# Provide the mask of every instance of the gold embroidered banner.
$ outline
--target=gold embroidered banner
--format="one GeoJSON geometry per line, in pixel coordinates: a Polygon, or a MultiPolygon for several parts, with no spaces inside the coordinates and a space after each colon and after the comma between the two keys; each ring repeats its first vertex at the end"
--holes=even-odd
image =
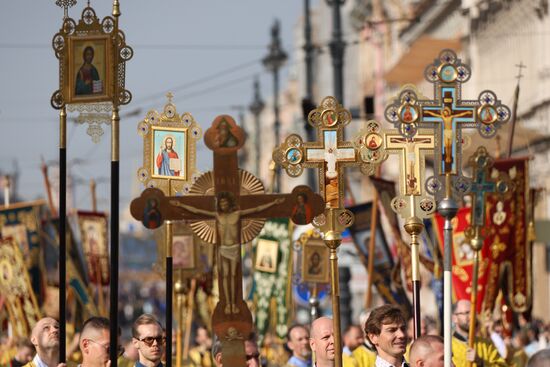
{"type": "Polygon", "coordinates": [[[0,292],[5,298],[10,322],[16,336],[28,336],[35,324],[41,317],[36,298],[32,288],[22,252],[12,237],[6,237],[0,241],[0,292]]]}
{"type": "MultiPolygon", "coordinates": [[[[528,173],[528,159],[522,158],[495,161],[491,175],[498,175],[498,171],[508,174],[513,183],[511,196],[504,199],[496,195],[488,195],[486,203],[486,223],[488,223],[487,234],[480,255],[477,312],[493,310],[496,298],[501,287],[501,277],[506,274],[504,294],[510,299],[510,305],[515,312],[523,312],[529,309],[532,300],[531,263],[531,239],[528,232],[529,222],[532,218],[532,207],[530,200],[528,173]]],[[[470,222],[470,208],[461,208],[453,220],[453,268],[452,272],[453,290],[455,299],[470,299],[472,277],[473,257],[474,253],[469,244],[464,233],[470,222]]],[[[437,235],[440,245],[443,251],[443,228],[444,220],[440,215],[436,215],[437,235]]]]}

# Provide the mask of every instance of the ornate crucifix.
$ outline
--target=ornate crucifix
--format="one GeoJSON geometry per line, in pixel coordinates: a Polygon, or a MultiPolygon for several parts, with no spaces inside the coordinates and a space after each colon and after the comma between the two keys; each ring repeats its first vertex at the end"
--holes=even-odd
{"type": "Polygon", "coordinates": [[[419,245],[418,238],[424,227],[421,219],[426,218],[435,211],[435,201],[423,193],[424,177],[425,155],[433,153],[435,138],[429,131],[416,131],[415,135],[404,136],[394,130],[381,130],[379,124],[375,121],[368,121],[366,128],[360,131],[355,138],[355,145],[359,149],[364,160],[374,165],[382,162],[391,154],[397,154],[400,159],[400,174],[399,189],[400,195],[392,199],[391,205],[394,211],[401,215],[405,220],[405,229],[411,237],[411,260],[413,297],[414,337],[418,337],[420,333],[420,292],[419,245]]]}
{"type": "Polygon", "coordinates": [[[463,100],[461,96],[462,84],[468,81],[471,75],[470,67],[462,62],[453,50],[445,49],[439,55],[425,70],[425,78],[434,85],[434,100],[419,99],[413,88],[405,88],[397,99],[385,109],[386,119],[394,124],[404,136],[414,136],[418,128],[431,127],[436,129],[434,176],[427,180],[426,187],[430,193],[434,194],[439,203],[438,210],[445,219],[444,240],[444,313],[445,367],[451,367],[451,312],[452,290],[451,276],[452,264],[452,226],[451,221],[458,209],[456,199],[470,190],[470,180],[461,175],[462,138],[461,134],[462,128],[476,128],[482,137],[489,138],[495,135],[499,127],[510,119],[510,109],[501,103],[494,92],[485,90],[480,93],[477,100],[463,100]]]}
{"type": "MultiPolygon", "coordinates": [[[[472,166],[473,172],[473,181],[470,191],[470,195],[472,199],[471,206],[471,217],[470,224],[465,233],[474,252],[473,265],[471,301],[471,315],[476,314],[477,306],[478,281],[479,265],[479,254],[483,246],[484,238],[481,232],[485,226],[486,212],[485,200],[488,195],[492,193],[505,194],[508,190],[510,185],[509,180],[506,174],[502,172],[496,177],[492,177],[491,171],[493,164],[493,160],[489,155],[485,147],[480,146],[470,158],[468,163],[472,166]]],[[[475,317],[471,317],[470,322],[469,341],[468,339],[469,347],[473,349],[475,334],[475,317]]]]}
{"type": "Polygon", "coordinates": [[[461,174],[462,138],[462,128],[476,128],[482,137],[488,138],[493,137],[500,126],[508,121],[511,115],[508,107],[502,103],[492,91],[486,90],[480,93],[477,100],[463,100],[461,96],[462,84],[468,81],[471,75],[470,68],[459,59],[452,50],[443,50],[435,61],[426,68],[425,76],[428,81],[434,84],[434,100],[419,98],[416,89],[409,87],[404,88],[400,94],[386,109],[386,119],[394,124],[404,136],[413,136],[419,128],[431,127],[436,129],[434,177],[428,179],[427,188],[439,199],[457,195],[462,197],[469,189],[470,181],[461,174]]]}
{"type": "MultiPolygon", "coordinates": [[[[317,129],[318,142],[304,142],[299,135],[293,134],[287,137],[283,144],[275,149],[273,153],[273,158],[276,163],[281,165],[291,177],[296,177],[302,174],[304,168],[318,168],[319,190],[326,204],[325,213],[315,218],[314,225],[320,229],[324,236],[324,242],[330,250],[331,286],[335,339],[334,344],[341,345],[338,275],[338,259],[336,251],[341,242],[341,233],[353,223],[353,214],[348,210],[344,208],[344,167],[360,166],[363,172],[368,171],[372,165],[363,160],[353,142],[343,140],[343,129],[351,120],[351,113],[343,108],[334,97],[325,97],[317,109],[310,112],[308,119],[309,123],[317,129]]],[[[335,347],[335,366],[340,367],[342,362],[341,349],[335,347]]]]}
{"type": "Polygon", "coordinates": [[[166,197],[160,190],[151,188],[144,191],[140,198],[134,200],[131,205],[131,214],[147,227],[154,227],[166,220],[190,220],[192,228],[200,238],[217,246],[218,252],[218,272],[220,288],[220,298],[212,317],[212,322],[215,333],[222,341],[222,357],[225,365],[245,366],[244,342],[252,330],[252,316],[242,296],[241,244],[251,240],[261,231],[265,218],[290,217],[296,224],[306,224],[312,221],[314,216],[323,212],[324,204],[322,198],[306,186],[297,186],[291,194],[264,194],[263,184],[251,174],[238,168],[237,151],[244,145],[245,133],[230,116],[222,115],[217,117],[205,134],[205,143],[214,153],[214,169],[198,178],[190,190],[190,196],[166,197]]]}

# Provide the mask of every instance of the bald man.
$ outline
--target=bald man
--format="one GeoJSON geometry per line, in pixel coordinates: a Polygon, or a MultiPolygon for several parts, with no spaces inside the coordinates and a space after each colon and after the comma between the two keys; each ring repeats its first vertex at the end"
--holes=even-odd
{"type": "Polygon", "coordinates": [[[550,348],[548,348],[539,351],[532,356],[529,360],[527,364],[527,367],[546,367],[550,366],[550,348]]]}
{"type": "Polygon", "coordinates": [[[455,330],[452,339],[452,361],[456,367],[469,367],[469,362],[473,362],[475,367],[507,367],[506,362],[500,356],[496,348],[491,341],[477,336],[474,341],[474,348],[469,348],[468,340],[470,317],[470,308],[471,304],[469,300],[459,300],[453,307],[452,321],[455,326],[455,330]]]}
{"type": "Polygon", "coordinates": [[[36,354],[32,361],[26,364],[25,367],[65,367],[65,363],[59,363],[59,325],[58,321],[50,317],[46,317],[41,319],[37,322],[32,330],[31,337],[30,339],[36,350],[36,354]]]}
{"type": "Polygon", "coordinates": [[[106,367],[110,366],[109,354],[110,332],[110,323],[108,319],[101,317],[92,317],[84,323],[80,336],[79,346],[82,353],[82,360],[81,367],[106,367]]]}
{"type": "Polygon", "coordinates": [[[315,367],[334,367],[335,351],[333,325],[332,319],[325,317],[321,317],[313,321],[311,327],[310,346],[315,355],[315,367]]]}
{"type": "Polygon", "coordinates": [[[410,351],[410,355],[409,359],[410,363],[410,367],[444,367],[444,344],[443,340],[440,336],[432,335],[422,335],[413,342],[410,351]]]}

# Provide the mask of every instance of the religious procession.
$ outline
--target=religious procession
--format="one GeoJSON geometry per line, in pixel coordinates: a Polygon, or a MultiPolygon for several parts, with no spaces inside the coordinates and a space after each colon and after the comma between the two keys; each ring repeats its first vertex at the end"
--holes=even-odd
{"type": "Polygon", "coordinates": [[[0,40],[2,75],[0,153],[0,367],[330,367],[550,367],[550,164],[550,50],[550,12],[548,0],[294,0],[233,2],[24,0],[0,5],[0,40]]]}

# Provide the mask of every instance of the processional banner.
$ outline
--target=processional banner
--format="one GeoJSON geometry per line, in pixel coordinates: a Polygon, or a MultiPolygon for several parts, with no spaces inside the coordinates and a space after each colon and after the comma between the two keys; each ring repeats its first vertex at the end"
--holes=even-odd
{"type": "Polygon", "coordinates": [[[29,274],[31,286],[40,301],[44,295],[45,281],[43,267],[41,263],[41,249],[40,234],[41,230],[40,217],[40,210],[46,203],[42,200],[39,201],[18,203],[5,207],[0,207],[0,232],[1,238],[12,237],[22,254],[25,266],[29,274]]]}
{"type": "Polygon", "coordinates": [[[253,298],[256,311],[255,328],[258,334],[263,337],[269,329],[269,324],[275,324],[275,332],[278,338],[285,339],[288,329],[288,316],[290,304],[289,294],[290,282],[290,266],[291,242],[288,219],[283,218],[267,220],[259,236],[254,242],[255,248],[253,298]]]}
{"type": "Polygon", "coordinates": [[[0,291],[7,301],[6,305],[11,325],[16,336],[29,336],[31,331],[35,324],[41,317],[36,298],[31,285],[29,275],[22,252],[13,237],[6,237],[0,241],[0,291]]]}
{"type": "MultiPolygon", "coordinates": [[[[532,218],[532,210],[529,198],[528,167],[528,158],[495,161],[491,175],[498,176],[499,172],[507,173],[513,183],[511,196],[505,199],[494,194],[488,195],[486,200],[486,223],[490,223],[486,231],[483,247],[480,253],[477,308],[478,312],[489,311],[493,310],[498,293],[501,288],[501,279],[506,269],[507,278],[505,282],[507,289],[502,289],[510,301],[510,305],[515,312],[524,312],[530,307],[532,299],[531,264],[531,245],[528,228],[529,222],[532,218]]],[[[453,268],[452,272],[453,290],[455,299],[470,299],[474,253],[465,234],[466,228],[470,225],[471,215],[471,208],[461,208],[453,220],[453,268]]],[[[437,226],[437,235],[441,248],[443,248],[443,232],[444,218],[437,214],[434,219],[437,226]]]]}
{"type": "Polygon", "coordinates": [[[373,283],[381,296],[385,302],[399,305],[410,313],[411,306],[404,289],[401,284],[394,281],[392,274],[394,266],[394,261],[388,246],[379,219],[375,233],[375,243],[376,245],[374,254],[369,254],[368,250],[370,239],[372,235],[370,230],[371,222],[372,203],[365,203],[348,208],[355,216],[355,223],[349,228],[354,241],[365,257],[374,256],[374,274],[367,274],[373,277],[373,283]]]}
{"type": "Polygon", "coordinates": [[[86,264],[89,281],[97,285],[108,286],[110,281],[109,259],[108,236],[108,223],[107,216],[103,213],[79,211],[77,214],[82,248],[86,264]]]}

